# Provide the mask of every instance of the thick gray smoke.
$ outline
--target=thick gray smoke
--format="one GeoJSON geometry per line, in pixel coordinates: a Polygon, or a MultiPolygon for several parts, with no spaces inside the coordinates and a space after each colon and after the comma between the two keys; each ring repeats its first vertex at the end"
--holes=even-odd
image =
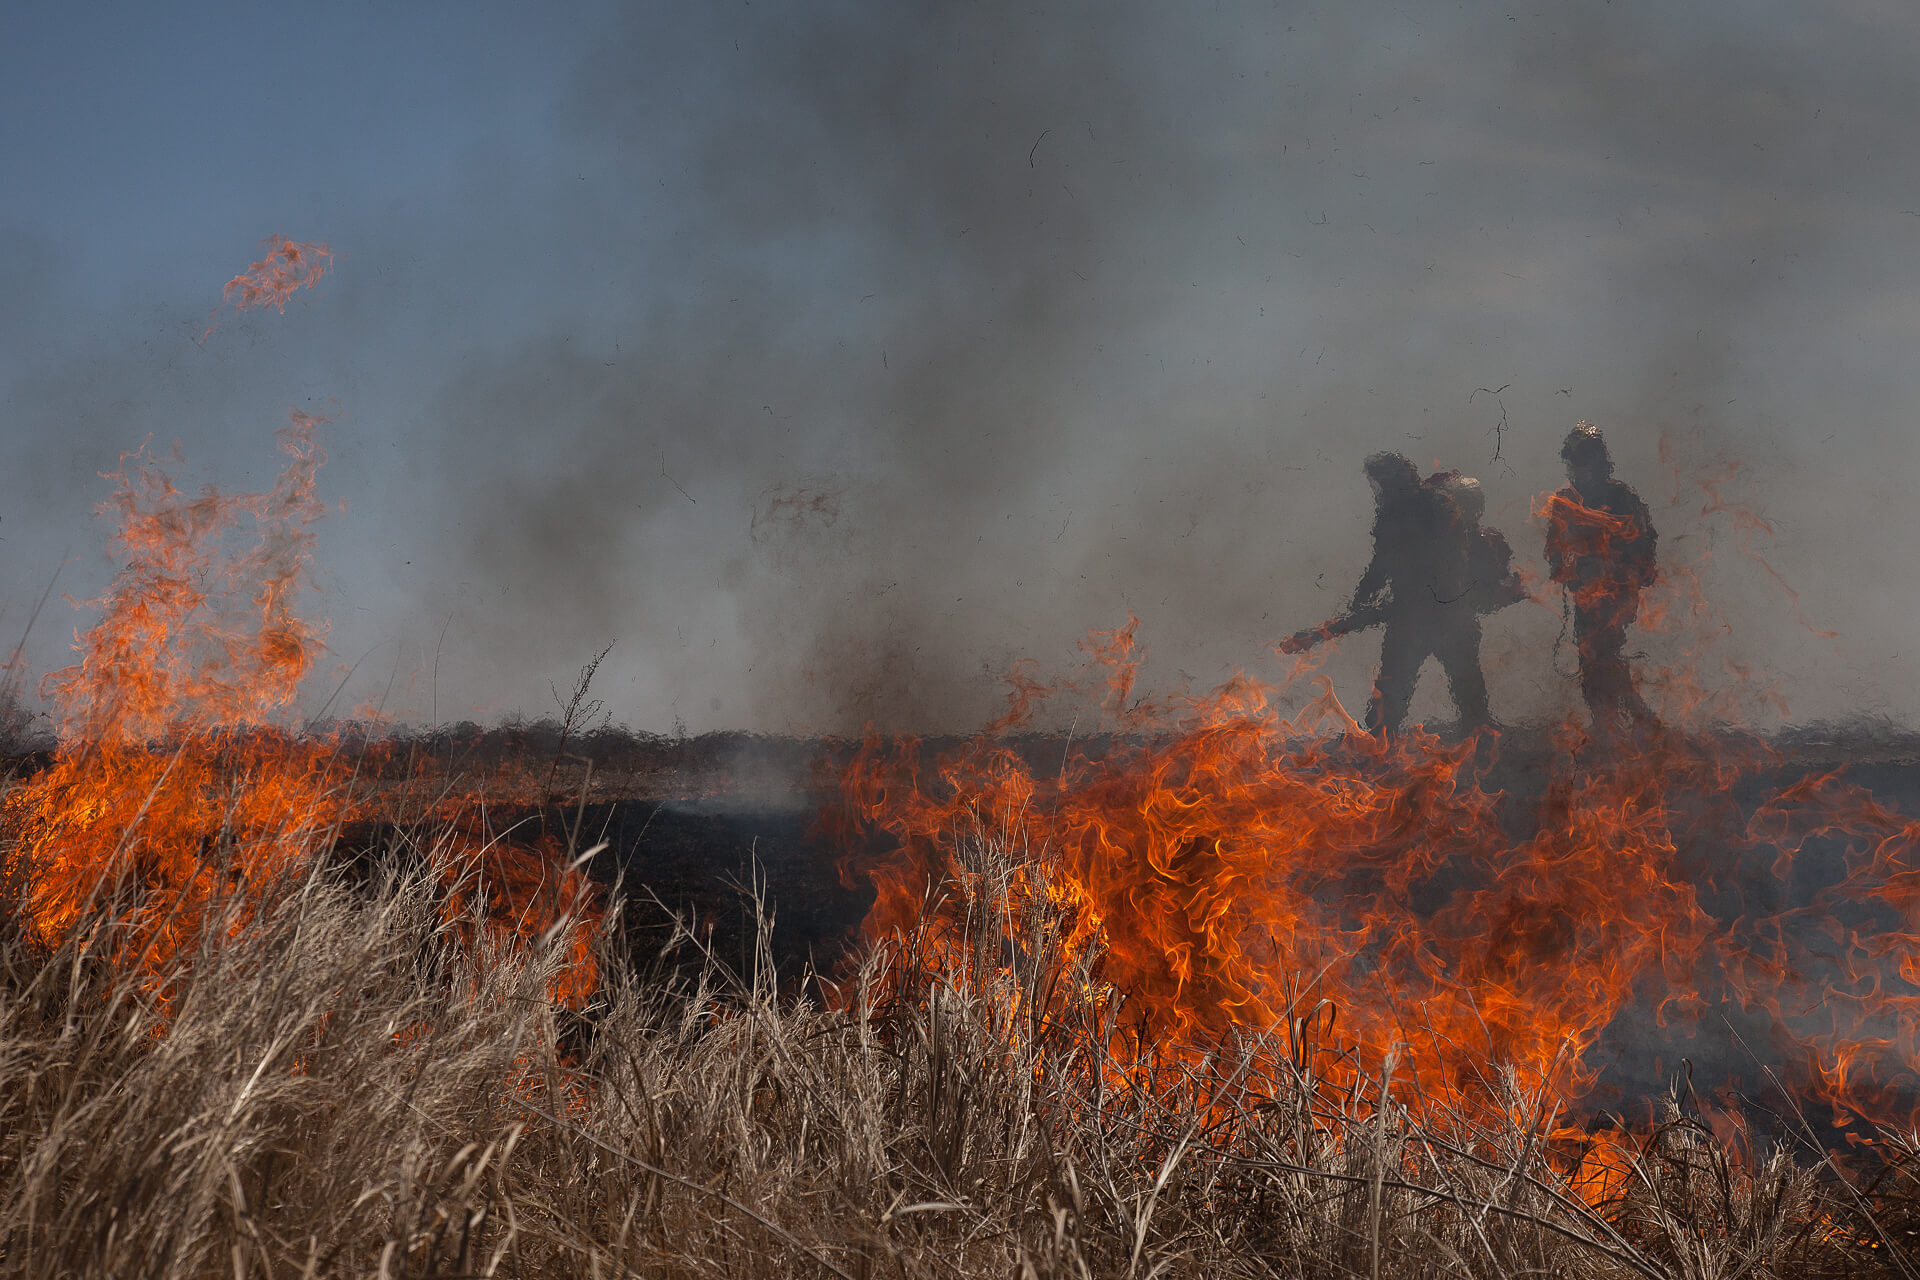
{"type": "MultiPolygon", "coordinates": [[[[597,691],[636,729],[966,728],[998,710],[1000,672],[1022,655],[1064,666],[1081,634],[1140,615],[1156,684],[1281,673],[1272,642],[1335,611],[1366,560],[1370,501],[1358,462],[1376,448],[1479,475],[1523,562],[1540,559],[1529,499],[1561,483],[1557,444],[1576,418],[1601,423],[1678,564],[1696,564],[1718,615],[1691,626],[1710,681],[1740,669],[1783,690],[1796,718],[1916,710],[1903,649],[1917,612],[1904,566],[1920,524],[1905,496],[1916,310],[1904,285],[1920,265],[1913,20],[1900,6],[1453,5],[813,4],[655,7],[581,21],[542,80],[476,64],[480,90],[533,100],[518,133],[465,141],[434,176],[289,203],[268,231],[330,241],[343,256],[319,295],[189,343],[209,299],[140,280],[106,325],[62,312],[60,275],[93,250],[35,226],[0,253],[0,334],[34,352],[10,360],[6,419],[22,441],[0,532],[41,527],[8,570],[9,598],[29,601],[65,546],[88,549],[74,516],[101,488],[85,479],[151,430],[237,482],[272,465],[265,437],[285,404],[338,403],[326,487],[350,505],[327,536],[323,600],[342,662],[366,656],[352,693],[424,720],[552,710],[548,689],[617,637],[597,691]],[[1771,537],[1691,484],[1726,458],[1746,468],[1722,493],[1757,503],[1771,537]],[[1802,594],[1795,605],[1748,546],[1802,594]]],[[[1552,714],[1576,697],[1553,599],[1490,623],[1487,655],[1497,715],[1552,714]]],[[[1374,642],[1356,638],[1328,666],[1350,707],[1362,701],[1374,642]]],[[[1652,638],[1649,655],[1670,662],[1681,641],[1652,638]]]]}

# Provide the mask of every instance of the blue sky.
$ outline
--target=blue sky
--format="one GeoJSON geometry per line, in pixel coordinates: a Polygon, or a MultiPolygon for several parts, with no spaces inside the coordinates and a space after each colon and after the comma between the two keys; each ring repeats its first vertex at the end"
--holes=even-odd
{"type": "Polygon", "coordinates": [[[546,132],[542,122],[579,51],[570,37],[531,11],[461,5],[462,22],[448,7],[340,4],[300,9],[253,5],[38,5],[10,6],[0,110],[9,122],[5,156],[11,174],[5,206],[10,219],[51,229],[80,252],[72,264],[87,302],[112,307],[132,285],[190,297],[232,262],[231,235],[292,219],[323,220],[444,189],[469,151],[507,139],[536,146],[546,132]]]}
{"type": "MultiPolygon", "coordinates": [[[[1270,643],[1329,612],[1366,560],[1363,454],[1387,446],[1482,475],[1495,520],[1536,560],[1528,501],[1558,482],[1557,440],[1579,416],[1601,422],[1679,559],[1714,549],[1706,580],[1726,625],[1704,664],[1743,663],[1783,687],[1797,717],[1915,713],[1912,467],[1920,191],[1914,20],[1902,5],[1460,5],[1411,9],[1329,4],[736,5],[9,6],[0,38],[0,424],[12,462],[0,472],[0,631],[19,626],[47,582],[85,598],[112,573],[90,511],[119,455],[146,438],[181,444],[191,476],[243,488],[272,474],[272,434],[291,406],[328,412],[327,521],[312,612],[332,620],[332,662],[405,718],[541,714],[580,663],[614,640],[600,692],[637,729],[955,727],[992,714],[998,672],[1022,655],[1061,664],[1080,635],[1138,612],[1161,679],[1279,674],[1270,643]],[[274,233],[332,245],[336,271],[282,314],[231,316],[199,343],[221,287],[274,233]],[[1687,474],[1731,457],[1777,533],[1762,549],[1835,642],[1815,638],[1698,496],[1663,474],[1661,441],[1687,474]]],[[[1552,715],[1575,695],[1549,661],[1558,614],[1526,608],[1489,627],[1496,711],[1552,715]]],[[[28,656],[45,671],[84,616],[56,604],[35,629],[28,656]]],[[[1363,698],[1372,645],[1356,640],[1329,668],[1350,702],[1363,698]]]]}

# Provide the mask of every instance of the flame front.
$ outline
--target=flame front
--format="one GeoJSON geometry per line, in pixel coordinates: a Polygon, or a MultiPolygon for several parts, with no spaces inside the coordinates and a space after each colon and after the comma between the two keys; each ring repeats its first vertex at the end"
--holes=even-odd
{"type": "MultiPolygon", "coordinates": [[[[841,777],[841,804],[854,850],[842,867],[877,890],[864,929],[873,940],[915,934],[942,965],[979,940],[963,933],[963,905],[967,850],[981,841],[1021,852],[1004,945],[1017,948],[1034,914],[1061,920],[1067,949],[1120,1018],[1109,1023],[1111,1063],[1215,1059],[1251,1032],[1336,1096],[1392,1071],[1395,1102],[1430,1116],[1509,1115],[1514,1096],[1541,1098],[1551,1113],[1600,1101],[1606,1031],[1626,1010],[1659,1026],[1730,1008],[1768,1016],[1792,1086],[1839,1122],[1911,1123],[1920,1090],[1912,1065],[1920,1045],[1916,827],[1837,775],[1781,783],[1781,758],[1753,736],[1655,731],[1633,751],[1603,754],[1572,729],[1524,745],[1486,733],[1453,745],[1419,732],[1389,745],[1359,731],[1329,691],[1291,719],[1279,715],[1273,691],[1245,680],[1114,723],[1093,742],[1033,759],[1036,747],[993,731],[931,758],[919,742],[868,738],[841,777]],[[1854,850],[1845,875],[1806,907],[1786,906],[1802,850],[1838,840],[1854,850]]],[[[1626,1137],[1562,1128],[1575,1181],[1598,1197],[1616,1189],[1626,1137]]],[[[1066,686],[1131,688],[1133,657],[1096,644],[1095,678],[1066,686]]],[[[1019,715],[1050,692],[1024,672],[1013,693],[1019,715]]]]}

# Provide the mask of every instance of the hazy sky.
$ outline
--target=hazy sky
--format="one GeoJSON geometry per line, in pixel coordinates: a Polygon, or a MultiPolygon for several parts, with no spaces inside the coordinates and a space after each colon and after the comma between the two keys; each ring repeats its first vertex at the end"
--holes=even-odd
{"type": "MultiPolygon", "coordinates": [[[[351,694],[420,721],[551,711],[549,688],[613,640],[598,692],[637,730],[959,728],[994,712],[1000,672],[1021,655],[1064,666],[1079,635],[1138,613],[1159,681],[1281,675],[1272,642],[1333,612],[1364,566],[1370,499],[1358,463],[1380,447],[1478,474],[1524,562],[1540,561],[1529,500],[1560,483],[1558,440],[1579,417],[1602,425],[1677,564],[1696,564],[1723,626],[1698,661],[1715,681],[1732,661],[1783,691],[1796,718],[1920,713],[1915,469],[1920,250],[1920,12],[1905,3],[1223,4],[758,3],[690,5],[6,5],[0,37],[0,630],[11,643],[46,584],[85,598],[109,580],[99,475],[145,438],[181,445],[191,480],[262,487],[289,407],[328,413],[323,492],[347,508],[324,527],[312,613],[332,620],[330,670],[358,662],[351,694]],[[335,271],[285,310],[232,316],[199,342],[222,285],[275,233],[332,246],[335,271]],[[1799,594],[1798,610],[1690,479],[1728,463],[1773,530],[1751,543],[1799,594]]],[[[1511,609],[1488,626],[1495,713],[1548,714],[1575,698],[1557,605],[1511,609]]],[[[55,601],[27,648],[36,671],[58,665],[81,615],[55,601]]],[[[1357,707],[1377,643],[1359,637],[1328,668],[1357,707]]]]}

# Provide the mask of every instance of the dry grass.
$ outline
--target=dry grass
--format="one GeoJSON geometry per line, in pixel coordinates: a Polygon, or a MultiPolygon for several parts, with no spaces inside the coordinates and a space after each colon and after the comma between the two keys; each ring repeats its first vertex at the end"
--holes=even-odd
{"type": "Polygon", "coordinates": [[[958,886],[974,943],[934,965],[923,937],[873,959],[831,1004],[708,964],[672,969],[608,954],[604,995],[583,1018],[546,1001],[555,953],[463,953],[430,878],[390,869],[369,885],[323,868],[281,886],[235,931],[217,929],[166,978],[170,1007],[104,961],[128,904],[103,904],[88,928],[52,952],[35,946],[12,910],[0,927],[0,1272],[18,1276],[1169,1277],[1786,1277],[1905,1274],[1907,1167],[1897,1158],[1859,1190],[1818,1165],[1777,1154],[1743,1170],[1684,1113],[1644,1139],[1615,1198],[1597,1213],[1570,1192],[1544,1149],[1552,1111],[1514,1095],[1505,1124],[1415,1117],[1357,1086],[1335,1105],[1258,1042],[1123,1073],[1098,1049],[1118,1015],[1111,1002],[1081,999],[1089,974],[1057,953],[1043,918],[1006,937],[1008,852],[981,845],[958,886]]]}

